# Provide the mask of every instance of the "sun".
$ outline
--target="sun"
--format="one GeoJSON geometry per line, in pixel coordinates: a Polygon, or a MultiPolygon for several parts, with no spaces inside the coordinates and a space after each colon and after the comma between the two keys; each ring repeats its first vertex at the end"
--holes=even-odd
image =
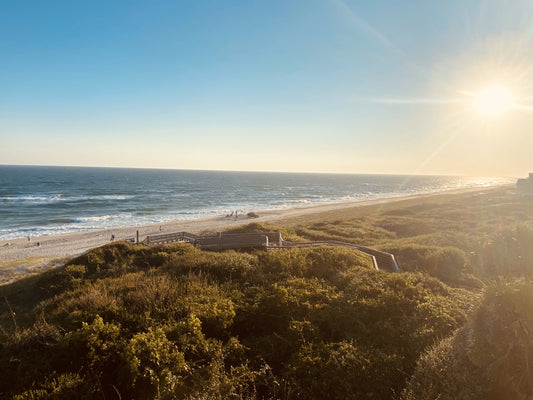
{"type": "Polygon", "coordinates": [[[503,86],[491,86],[474,95],[474,106],[478,114],[484,116],[497,116],[503,114],[513,106],[514,102],[512,92],[507,88],[503,86]]]}

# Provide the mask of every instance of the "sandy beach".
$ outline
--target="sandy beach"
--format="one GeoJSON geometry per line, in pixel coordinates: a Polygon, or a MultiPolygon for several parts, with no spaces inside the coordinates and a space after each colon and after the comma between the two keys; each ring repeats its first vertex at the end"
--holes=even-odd
{"type": "Polygon", "coordinates": [[[250,218],[244,215],[237,218],[222,215],[214,217],[192,220],[181,220],[153,225],[126,227],[102,230],[94,230],[80,233],[51,236],[32,237],[30,241],[26,238],[4,241],[0,241],[0,284],[6,284],[26,275],[38,273],[62,265],[68,259],[78,256],[91,249],[110,243],[113,235],[115,241],[130,239],[136,237],[138,230],[140,242],[150,235],[184,231],[197,234],[222,231],[252,222],[263,223],[284,221],[290,224],[297,224],[298,218],[327,212],[402,201],[412,199],[419,199],[433,196],[485,191],[491,188],[468,188],[428,194],[384,198],[355,202],[347,202],[300,207],[278,210],[270,210],[258,212],[259,218],[250,218]]]}

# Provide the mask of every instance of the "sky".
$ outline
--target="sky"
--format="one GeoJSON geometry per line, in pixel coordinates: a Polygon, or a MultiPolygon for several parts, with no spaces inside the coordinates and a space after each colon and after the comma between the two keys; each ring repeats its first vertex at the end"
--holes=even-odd
{"type": "MultiPolygon", "coordinates": [[[[226,170],[502,176],[526,176],[533,168],[533,3],[529,0],[450,0],[444,1],[412,0],[297,0],[71,1],[0,1],[0,164],[59,165],[226,170]],[[510,99],[495,111],[478,110],[481,96],[490,87],[502,87],[510,99]]],[[[502,102],[503,95],[492,95],[488,102],[502,102]]]]}

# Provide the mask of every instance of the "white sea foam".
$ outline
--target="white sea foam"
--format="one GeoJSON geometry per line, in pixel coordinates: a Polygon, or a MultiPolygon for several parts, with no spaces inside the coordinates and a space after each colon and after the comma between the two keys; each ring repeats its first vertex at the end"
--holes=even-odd
{"type": "Polygon", "coordinates": [[[0,196],[0,201],[6,201],[29,202],[47,202],[62,201],[62,197],[59,195],[49,196],[51,195],[21,195],[19,196],[0,196]]]}
{"type": "Polygon", "coordinates": [[[54,195],[27,195],[5,196],[0,196],[0,202],[25,202],[29,203],[42,204],[62,202],[98,201],[106,201],[125,200],[133,198],[133,196],[121,195],[98,195],[92,196],[88,195],[80,196],[67,196],[60,194],[56,194],[54,195]]]}

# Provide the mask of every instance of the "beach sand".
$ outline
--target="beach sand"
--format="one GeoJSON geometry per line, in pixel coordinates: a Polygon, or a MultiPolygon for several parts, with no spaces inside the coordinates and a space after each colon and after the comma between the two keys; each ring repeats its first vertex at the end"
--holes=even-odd
{"type": "Polygon", "coordinates": [[[387,204],[403,201],[418,201],[423,198],[462,193],[483,192],[494,188],[471,188],[428,194],[420,194],[409,196],[376,199],[364,201],[317,205],[279,210],[271,210],[258,212],[260,218],[249,218],[244,215],[237,219],[233,217],[219,216],[194,220],[183,220],[144,226],[125,227],[53,236],[32,237],[30,242],[27,238],[4,241],[0,241],[0,284],[5,284],[25,276],[41,272],[62,265],[69,259],[80,255],[89,250],[112,242],[111,237],[116,241],[135,238],[138,230],[140,242],[144,240],[147,235],[151,235],[184,231],[196,234],[213,233],[248,224],[252,222],[263,223],[275,223],[285,225],[296,225],[313,220],[320,220],[325,214],[336,215],[342,218],[343,213],[354,212],[349,209],[387,204]]]}

